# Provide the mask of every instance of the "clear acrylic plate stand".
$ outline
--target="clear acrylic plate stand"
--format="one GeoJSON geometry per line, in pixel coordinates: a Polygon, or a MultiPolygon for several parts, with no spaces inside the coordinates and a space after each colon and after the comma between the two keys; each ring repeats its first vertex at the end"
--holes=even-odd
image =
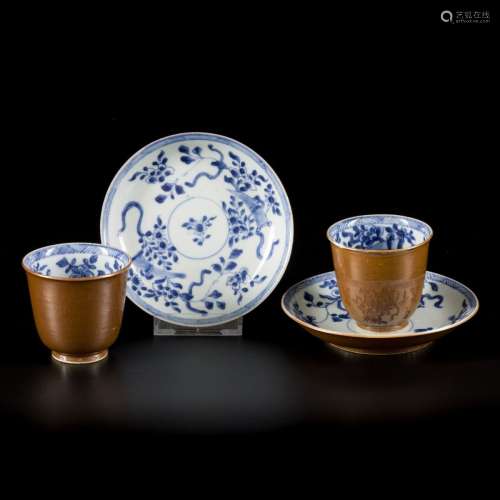
{"type": "Polygon", "coordinates": [[[154,335],[157,336],[242,336],[243,318],[241,317],[232,321],[222,324],[210,327],[186,327],[166,322],[157,318],[154,318],[154,335]]]}

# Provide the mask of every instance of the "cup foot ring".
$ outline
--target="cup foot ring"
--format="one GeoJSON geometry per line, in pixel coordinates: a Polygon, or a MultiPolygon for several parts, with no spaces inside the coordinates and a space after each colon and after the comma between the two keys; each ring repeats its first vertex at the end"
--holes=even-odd
{"type": "Polygon", "coordinates": [[[374,348],[360,348],[341,346],[336,344],[330,343],[325,344],[331,349],[345,351],[356,354],[371,355],[393,355],[411,353],[422,350],[429,347],[433,343],[432,341],[425,343],[402,348],[382,348],[378,349],[374,348]]]}
{"type": "Polygon", "coordinates": [[[379,333],[385,333],[394,332],[405,329],[409,326],[409,321],[407,320],[397,325],[389,326],[373,326],[365,324],[361,322],[356,322],[357,326],[361,329],[367,331],[379,333]]]}
{"type": "Polygon", "coordinates": [[[63,363],[74,364],[87,364],[97,362],[107,358],[108,354],[108,349],[105,350],[88,354],[77,355],[73,355],[56,352],[57,351],[52,351],[52,358],[58,361],[63,363]]]}

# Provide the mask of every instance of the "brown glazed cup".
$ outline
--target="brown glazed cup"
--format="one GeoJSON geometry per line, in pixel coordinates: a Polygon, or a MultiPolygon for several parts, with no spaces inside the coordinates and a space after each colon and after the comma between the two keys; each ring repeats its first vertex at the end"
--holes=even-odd
{"type": "Polygon", "coordinates": [[[29,290],[36,327],[42,341],[52,352],[52,357],[61,362],[78,364],[95,362],[107,358],[108,350],[119,334],[125,302],[127,275],[131,260],[127,254],[120,250],[102,245],[87,243],[68,243],[49,246],[31,252],[23,258],[22,265],[27,275],[29,290]]]}
{"type": "Polygon", "coordinates": [[[423,222],[409,217],[394,215],[363,215],[342,220],[329,227],[327,235],[331,245],[335,270],[340,293],[344,305],[350,315],[361,328],[372,331],[381,332],[400,330],[406,326],[410,317],[417,308],[422,292],[427,264],[429,242],[433,234],[430,226],[423,222]]]}

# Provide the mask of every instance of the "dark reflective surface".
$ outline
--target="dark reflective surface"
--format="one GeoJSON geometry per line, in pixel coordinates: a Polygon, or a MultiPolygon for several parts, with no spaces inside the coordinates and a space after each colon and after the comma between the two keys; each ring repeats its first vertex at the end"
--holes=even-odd
{"type": "Polygon", "coordinates": [[[459,425],[467,414],[468,426],[478,418],[485,423],[500,415],[500,364],[497,350],[488,351],[487,336],[478,331],[480,320],[474,320],[422,351],[396,356],[368,356],[333,350],[293,324],[283,314],[273,315],[273,330],[265,330],[261,314],[245,318],[243,338],[152,338],[152,321],[128,303],[127,320],[118,343],[111,348],[109,359],[90,365],[66,365],[52,360],[46,349],[33,350],[31,359],[8,359],[1,370],[0,387],[6,404],[2,412],[4,423],[20,430],[25,426],[32,431],[81,431],[86,429],[118,433],[130,431],[166,435],[240,435],[297,432],[316,432],[320,429],[341,434],[346,429],[358,429],[364,432],[382,426],[412,428],[418,422],[431,432],[445,422],[459,425]]]}

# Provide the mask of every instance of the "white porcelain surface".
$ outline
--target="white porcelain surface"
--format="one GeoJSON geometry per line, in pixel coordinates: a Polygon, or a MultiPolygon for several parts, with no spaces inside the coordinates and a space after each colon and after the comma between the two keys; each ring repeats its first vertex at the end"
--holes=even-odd
{"type": "Polygon", "coordinates": [[[287,266],[293,242],[293,223],[290,205],[282,184],[270,166],[252,150],[237,141],[218,135],[202,133],[190,133],[165,137],[143,148],[125,163],[113,180],[106,196],[101,215],[101,239],[105,243],[122,249],[132,256],[132,264],[128,279],[128,297],[151,315],[175,324],[201,327],[224,323],[242,316],[260,304],[277,285],[287,266]]]}

